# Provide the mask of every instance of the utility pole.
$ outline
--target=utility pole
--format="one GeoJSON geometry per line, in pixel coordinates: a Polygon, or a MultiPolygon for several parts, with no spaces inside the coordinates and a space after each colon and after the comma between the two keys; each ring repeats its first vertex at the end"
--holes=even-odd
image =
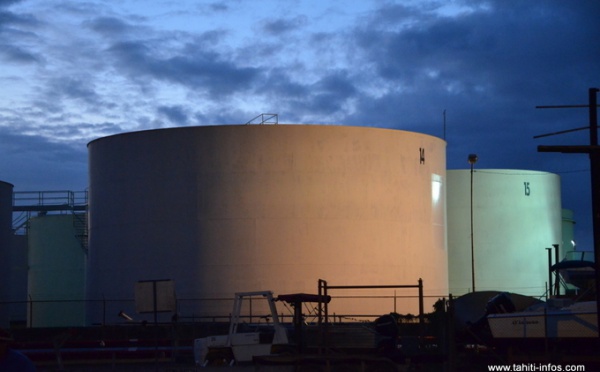
{"type": "Polygon", "coordinates": [[[600,219],[600,146],[598,146],[598,135],[597,98],[598,88],[589,88],[588,93],[589,103],[585,105],[538,106],[535,108],[578,108],[585,107],[589,108],[589,127],[585,127],[533,137],[538,138],[556,134],[560,134],[583,129],[589,129],[590,137],[590,145],[549,146],[538,145],[538,152],[582,153],[589,153],[591,173],[591,191],[593,222],[593,237],[595,268],[595,281],[597,312],[597,325],[600,326],[600,219]]]}
{"type": "Polygon", "coordinates": [[[474,235],[473,220],[474,222],[473,213],[473,188],[474,164],[478,161],[478,156],[475,154],[469,154],[468,159],[470,166],[470,229],[471,251],[471,260],[472,288],[472,292],[476,291],[475,275],[474,240],[474,235]]]}

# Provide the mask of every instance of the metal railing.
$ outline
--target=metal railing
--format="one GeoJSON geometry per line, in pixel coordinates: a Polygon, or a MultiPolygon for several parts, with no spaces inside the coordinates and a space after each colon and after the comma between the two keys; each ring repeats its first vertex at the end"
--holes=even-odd
{"type": "MultiPolygon", "coordinates": [[[[13,192],[13,210],[18,210],[33,209],[39,207],[59,206],[67,208],[69,207],[86,206],[88,202],[88,191],[79,191],[60,190],[56,191],[35,191],[13,192]]],[[[42,211],[45,208],[41,208],[42,211]]]]}
{"type": "Polygon", "coordinates": [[[593,251],[568,251],[565,255],[564,260],[567,261],[580,261],[595,262],[594,253],[593,251]]]}
{"type": "MultiPolygon", "coordinates": [[[[13,216],[12,229],[15,235],[26,235],[28,231],[28,223],[33,213],[43,214],[54,213],[65,214],[69,213],[74,214],[86,212],[88,204],[88,191],[79,191],[60,190],[56,191],[36,191],[14,192],[12,203],[13,216]]],[[[78,219],[84,221],[83,225],[80,221],[73,221],[78,233],[78,239],[80,239],[84,248],[87,248],[87,220],[79,215],[78,219]]]]}
{"type": "MultiPolygon", "coordinates": [[[[148,313],[136,314],[136,305],[134,299],[99,299],[87,300],[57,299],[46,300],[28,296],[28,300],[16,301],[6,301],[0,302],[0,314],[10,313],[15,322],[26,326],[30,328],[54,326],[83,326],[87,324],[100,325],[113,325],[152,322],[152,314],[148,313]],[[86,314],[92,319],[85,319],[86,314]]],[[[175,319],[180,322],[189,323],[220,322],[229,322],[234,298],[184,298],[176,300],[176,312],[159,313],[159,323],[171,323],[175,319]]],[[[351,322],[369,322],[384,314],[391,312],[396,301],[401,298],[411,301],[419,300],[419,296],[348,296],[332,297],[332,301],[342,301],[346,303],[350,301],[370,301],[379,300],[388,304],[390,308],[382,308],[381,313],[375,314],[360,313],[352,312],[352,306],[345,312],[332,313],[328,321],[332,324],[339,324],[351,322]]],[[[244,307],[241,316],[249,323],[258,323],[268,321],[269,310],[259,305],[244,307]]],[[[278,301],[281,305],[278,310],[281,319],[292,321],[293,316],[293,309],[289,308],[283,301],[278,301]]],[[[306,323],[318,323],[318,307],[312,309],[306,318],[306,323]]],[[[417,322],[422,321],[422,316],[406,314],[404,322],[417,322]]],[[[438,298],[439,296],[425,296],[438,298]]]]}
{"type": "Polygon", "coordinates": [[[246,123],[246,125],[252,124],[256,124],[258,121],[258,124],[278,124],[278,114],[264,113],[261,114],[255,117],[246,123]],[[259,119],[260,117],[260,120],[256,120],[259,119]]]}

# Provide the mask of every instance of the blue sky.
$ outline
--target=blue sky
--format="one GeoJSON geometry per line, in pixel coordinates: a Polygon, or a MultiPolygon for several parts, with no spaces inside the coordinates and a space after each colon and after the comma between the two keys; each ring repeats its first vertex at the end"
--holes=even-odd
{"type": "Polygon", "coordinates": [[[0,0],[0,180],[15,184],[15,191],[44,190],[84,190],[87,186],[87,143],[93,139],[122,132],[169,127],[245,123],[261,113],[278,113],[280,123],[353,125],[409,130],[444,137],[448,142],[448,169],[468,168],[467,154],[478,153],[480,168],[529,169],[558,173],[562,176],[563,206],[575,211],[577,238],[583,246],[591,244],[591,220],[589,162],[587,156],[537,153],[537,145],[590,143],[586,131],[533,140],[535,135],[584,126],[588,123],[586,109],[538,110],[535,105],[586,104],[588,88],[600,86],[600,2],[592,0],[488,1],[463,0],[399,1],[291,1],[68,1],[0,0]]]}

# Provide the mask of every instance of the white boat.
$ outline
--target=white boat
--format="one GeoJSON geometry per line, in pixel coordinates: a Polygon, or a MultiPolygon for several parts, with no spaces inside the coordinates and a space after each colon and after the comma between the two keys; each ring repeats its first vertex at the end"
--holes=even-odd
{"type": "Polygon", "coordinates": [[[486,317],[493,337],[497,339],[510,339],[559,338],[598,338],[597,305],[595,301],[587,301],[574,303],[565,307],[555,308],[548,306],[539,306],[534,309],[518,312],[509,313],[491,314],[486,317]]]}

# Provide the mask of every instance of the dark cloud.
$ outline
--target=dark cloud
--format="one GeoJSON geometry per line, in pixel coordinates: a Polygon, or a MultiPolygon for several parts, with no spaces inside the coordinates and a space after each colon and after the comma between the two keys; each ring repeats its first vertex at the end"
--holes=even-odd
{"type": "Polygon", "coordinates": [[[267,20],[262,27],[264,31],[268,34],[275,36],[291,32],[306,25],[309,22],[305,16],[296,16],[298,17],[281,19],[267,20]]]}
{"type": "Polygon", "coordinates": [[[297,81],[293,80],[288,70],[280,68],[272,68],[266,73],[265,78],[260,80],[260,85],[255,89],[265,95],[270,100],[274,102],[282,103],[289,100],[299,100],[304,99],[310,95],[310,87],[302,81],[297,81]]]}
{"type": "Polygon", "coordinates": [[[185,108],[180,105],[175,106],[159,106],[157,109],[158,113],[165,116],[170,122],[176,125],[186,125],[188,121],[188,115],[185,108]]]}
{"type": "Polygon", "coordinates": [[[119,18],[113,17],[99,17],[89,21],[85,22],[84,25],[97,32],[103,35],[111,37],[121,37],[132,31],[134,28],[123,20],[119,18]]]}
{"type": "MultiPolygon", "coordinates": [[[[320,114],[334,114],[344,110],[344,104],[358,92],[352,82],[347,72],[343,71],[337,71],[325,76],[309,88],[311,94],[307,96],[307,104],[305,108],[312,112],[320,114]]],[[[296,109],[300,109],[298,106],[296,109]]]]}
{"type": "Polygon", "coordinates": [[[176,83],[201,92],[206,92],[213,96],[222,96],[250,90],[253,84],[259,77],[261,73],[260,69],[252,67],[241,67],[217,53],[203,50],[197,50],[189,45],[183,50],[176,51],[166,57],[163,52],[156,51],[143,42],[121,42],[112,46],[108,51],[117,61],[126,74],[143,75],[149,78],[176,83]]]}
{"type": "Polygon", "coordinates": [[[55,100],[61,97],[83,101],[89,104],[97,104],[100,99],[94,88],[92,78],[88,76],[81,77],[67,76],[63,76],[50,80],[48,87],[48,96],[52,96],[55,100]]]}
{"type": "Polygon", "coordinates": [[[84,147],[78,146],[68,146],[64,144],[51,142],[46,137],[35,135],[23,135],[4,127],[0,127],[0,155],[3,160],[0,164],[0,174],[4,175],[19,174],[18,182],[2,177],[3,181],[13,183],[16,191],[40,191],[40,180],[44,180],[42,184],[50,190],[84,190],[87,186],[87,153],[84,147]]]}
{"type": "Polygon", "coordinates": [[[21,63],[35,63],[42,62],[40,56],[28,50],[15,45],[0,44],[0,55],[6,60],[10,62],[21,63]]]}
{"type": "Polygon", "coordinates": [[[198,37],[194,38],[194,43],[191,45],[196,45],[197,48],[213,47],[222,42],[225,37],[228,33],[227,31],[223,30],[213,30],[201,33],[198,37]]]}
{"type": "MultiPolygon", "coordinates": [[[[595,48],[593,32],[579,30],[581,19],[587,17],[577,9],[554,10],[545,8],[543,3],[520,3],[518,7],[508,6],[507,2],[498,2],[489,9],[479,9],[454,17],[427,17],[425,22],[387,29],[382,28],[375,17],[355,31],[357,43],[381,80],[398,88],[392,91],[398,110],[420,112],[428,119],[427,111],[433,109],[438,113],[447,108],[452,111],[468,109],[474,120],[492,122],[486,130],[495,131],[510,120],[514,122],[532,118],[533,106],[551,98],[572,96],[594,82],[598,69],[588,56],[590,47],[595,48]]],[[[362,113],[382,105],[368,99],[362,113]]],[[[399,6],[397,12],[406,18],[415,14],[399,6]]],[[[387,7],[385,12],[375,12],[389,22],[388,15],[393,13],[387,7]]],[[[380,97],[384,105],[389,103],[385,97],[380,97]]]]}
{"type": "Polygon", "coordinates": [[[0,8],[4,7],[8,7],[9,6],[17,3],[22,1],[24,0],[0,0],[0,8]]]}
{"type": "Polygon", "coordinates": [[[123,130],[122,127],[115,123],[110,122],[94,123],[80,122],[76,125],[68,124],[63,124],[68,120],[60,119],[59,120],[55,120],[43,125],[37,125],[35,131],[39,136],[50,137],[51,134],[55,139],[55,143],[62,143],[68,146],[79,146],[81,141],[88,141],[94,139],[98,136],[106,135],[110,135],[123,130]]]}
{"type": "MultiPolygon", "coordinates": [[[[5,61],[17,64],[25,64],[43,62],[44,58],[29,48],[20,44],[37,39],[37,35],[28,29],[38,27],[40,22],[34,17],[30,15],[19,14],[7,11],[0,10],[0,41],[0,57],[5,61]]],[[[6,1],[0,4],[0,9],[4,6],[10,5],[17,2],[6,1]]]]}
{"type": "MultiPolygon", "coordinates": [[[[6,30],[7,26],[16,25],[38,25],[40,20],[31,15],[25,14],[21,14],[13,12],[0,10],[0,31],[6,30]]],[[[0,9],[2,6],[0,4],[0,9]]]]}
{"type": "Polygon", "coordinates": [[[564,81],[565,72],[590,64],[589,53],[590,46],[598,51],[597,43],[593,43],[594,32],[580,31],[580,22],[585,16],[571,8],[560,11],[544,12],[544,2],[520,3],[516,10],[512,2],[499,2],[492,11],[482,10],[455,17],[440,17],[397,30],[381,30],[371,26],[380,20],[376,18],[357,31],[357,40],[366,53],[377,58],[373,61],[379,75],[384,79],[395,80],[408,87],[417,86],[422,87],[426,82],[463,94],[477,94],[480,87],[489,87],[494,94],[528,94],[544,97],[551,88],[558,89],[565,87],[555,87],[553,81],[564,81]]]}
{"type": "Polygon", "coordinates": [[[220,2],[214,2],[216,3],[211,3],[209,6],[212,11],[219,12],[224,12],[228,10],[229,10],[229,6],[224,3],[220,2]]]}
{"type": "Polygon", "coordinates": [[[273,107],[285,113],[286,120],[308,120],[312,123],[325,123],[330,116],[346,115],[346,106],[350,100],[356,97],[359,93],[348,71],[342,70],[336,70],[325,73],[315,82],[311,82],[292,79],[293,73],[280,69],[272,69],[266,74],[266,78],[260,81],[261,85],[255,91],[268,97],[273,106],[266,111],[273,111],[273,107]],[[315,118],[322,118],[316,122],[315,118]]]}

